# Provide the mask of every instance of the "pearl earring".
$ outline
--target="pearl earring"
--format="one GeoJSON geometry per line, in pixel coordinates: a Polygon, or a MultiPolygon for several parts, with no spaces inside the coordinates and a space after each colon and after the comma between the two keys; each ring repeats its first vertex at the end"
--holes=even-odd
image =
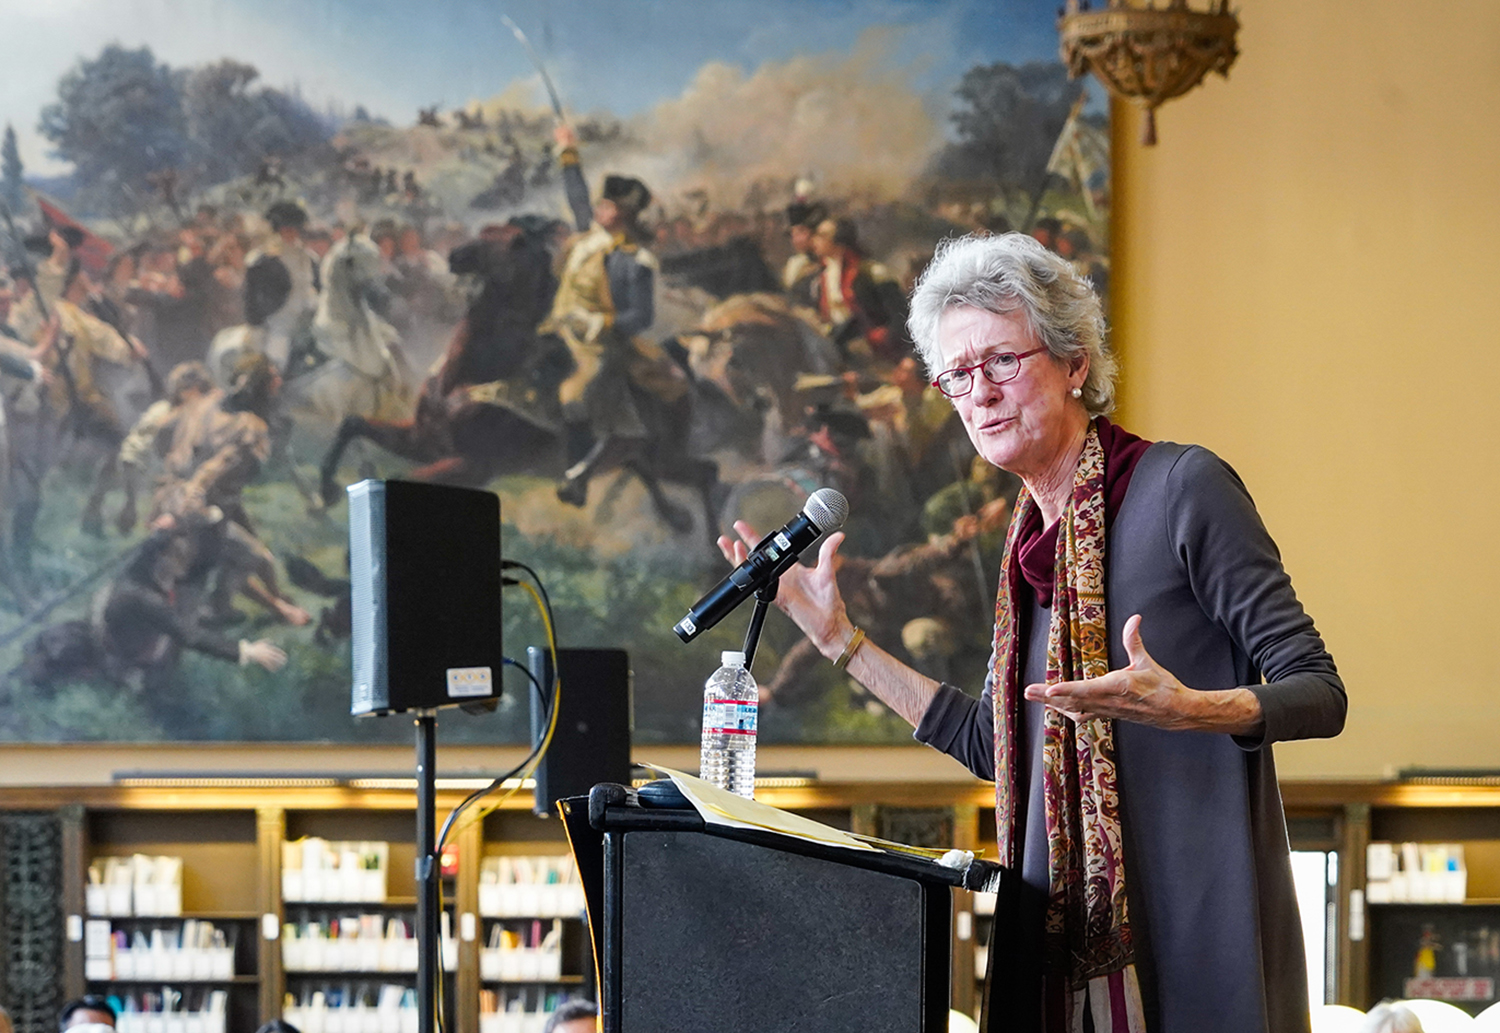
{"type": "Polygon", "coordinates": [[[1072,398],[1077,399],[1081,398],[1082,394],[1082,391],[1080,387],[1073,387],[1070,393],[1072,398]]]}

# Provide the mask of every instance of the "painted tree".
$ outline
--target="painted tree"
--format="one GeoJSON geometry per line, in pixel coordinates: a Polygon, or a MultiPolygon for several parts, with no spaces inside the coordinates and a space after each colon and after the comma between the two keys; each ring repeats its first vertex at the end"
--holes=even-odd
{"type": "Polygon", "coordinates": [[[1008,196],[1033,192],[1041,184],[1052,149],[1082,85],[1068,80],[1065,66],[1057,62],[1031,62],[1020,66],[1003,63],[974,67],[965,73],[955,91],[957,106],[951,117],[957,141],[944,150],[939,163],[943,173],[953,178],[987,182],[1008,196]]]}
{"type": "Polygon", "coordinates": [[[0,195],[13,212],[18,211],[25,201],[23,168],[14,127],[8,123],[5,132],[3,142],[0,146],[0,195]]]}
{"type": "Polygon", "coordinates": [[[54,144],[56,156],[75,165],[75,175],[86,199],[116,212],[136,211],[151,192],[151,175],[180,167],[189,150],[180,95],[180,75],[156,60],[149,47],[133,50],[110,44],[94,60],[81,60],[58,81],[58,101],[42,109],[39,130],[54,144]]]}
{"type": "Polygon", "coordinates": [[[195,178],[202,183],[215,183],[254,172],[261,160],[272,155],[290,159],[318,150],[331,134],[324,122],[302,100],[277,89],[257,84],[259,73],[253,65],[226,59],[190,70],[182,76],[181,98],[186,130],[191,146],[190,164],[195,178]]]}

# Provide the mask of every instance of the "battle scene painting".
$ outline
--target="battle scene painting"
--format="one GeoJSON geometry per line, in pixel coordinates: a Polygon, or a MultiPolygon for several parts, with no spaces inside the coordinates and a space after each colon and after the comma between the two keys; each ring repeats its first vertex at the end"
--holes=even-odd
{"type": "MultiPolygon", "coordinates": [[[[351,718],[346,486],[371,476],[485,488],[501,497],[503,554],[536,570],[551,600],[560,645],[627,648],[634,672],[635,742],[696,742],[703,681],[744,636],[749,606],[686,646],[671,628],[727,568],[712,541],[740,518],[765,532],[783,524],[818,487],[836,487],[850,502],[839,578],[854,621],[903,661],[978,693],[988,652],[998,558],[1016,485],[977,459],[949,404],[914,357],[905,326],[906,294],[941,239],[967,233],[1028,232],[1077,265],[1108,297],[1110,200],[1107,109],[1099,87],[1069,80],[1057,56],[1056,4],[1035,0],[506,0],[310,0],[75,0],[42,4],[0,0],[7,69],[0,87],[0,252],[0,741],[407,741],[408,721],[351,718]]],[[[910,728],[817,654],[779,613],[770,616],[753,670],[762,687],[761,740],[771,743],[909,742],[910,728]]],[[[443,717],[444,742],[522,742],[529,736],[526,680],[512,671],[496,713],[443,717]]],[[[518,659],[547,634],[530,594],[506,588],[505,652],[518,659]]]]}

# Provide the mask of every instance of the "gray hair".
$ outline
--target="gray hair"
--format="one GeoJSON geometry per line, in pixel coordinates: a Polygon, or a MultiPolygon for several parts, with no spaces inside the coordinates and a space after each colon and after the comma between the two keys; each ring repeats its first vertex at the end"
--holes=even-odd
{"type": "Polygon", "coordinates": [[[1085,355],[1090,364],[1080,399],[1091,416],[1109,414],[1114,408],[1118,364],[1105,342],[1106,327],[1099,299],[1091,286],[1068,261],[1051,252],[1029,235],[1014,232],[996,236],[972,235],[940,242],[933,259],[913,290],[907,328],[931,377],[941,372],[943,360],[938,343],[938,324],[945,311],[965,306],[999,314],[1022,311],[1033,332],[1055,360],[1070,361],[1085,355]]]}
{"type": "Polygon", "coordinates": [[[1423,1027],[1418,1017],[1412,1011],[1400,1004],[1382,1002],[1369,1011],[1359,1027],[1360,1033],[1423,1033],[1423,1027]]]}
{"type": "Polygon", "coordinates": [[[598,1017],[599,1012],[597,1006],[591,1001],[584,998],[570,998],[561,1004],[558,1008],[548,1019],[544,1027],[544,1033],[551,1033],[564,1023],[581,1019],[598,1017]]]}

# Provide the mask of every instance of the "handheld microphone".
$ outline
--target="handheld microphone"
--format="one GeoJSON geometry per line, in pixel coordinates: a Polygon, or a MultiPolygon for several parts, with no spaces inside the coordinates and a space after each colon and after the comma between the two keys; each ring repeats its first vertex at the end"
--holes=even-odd
{"type": "Polygon", "coordinates": [[[831,488],[823,488],[814,492],[797,515],[779,530],[765,537],[748,556],[746,560],[696,603],[673,629],[683,642],[688,642],[714,626],[758,590],[771,583],[789,568],[806,549],[823,535],[839,529],[848,517],[848,502],[841,493],[831,488]]]}

